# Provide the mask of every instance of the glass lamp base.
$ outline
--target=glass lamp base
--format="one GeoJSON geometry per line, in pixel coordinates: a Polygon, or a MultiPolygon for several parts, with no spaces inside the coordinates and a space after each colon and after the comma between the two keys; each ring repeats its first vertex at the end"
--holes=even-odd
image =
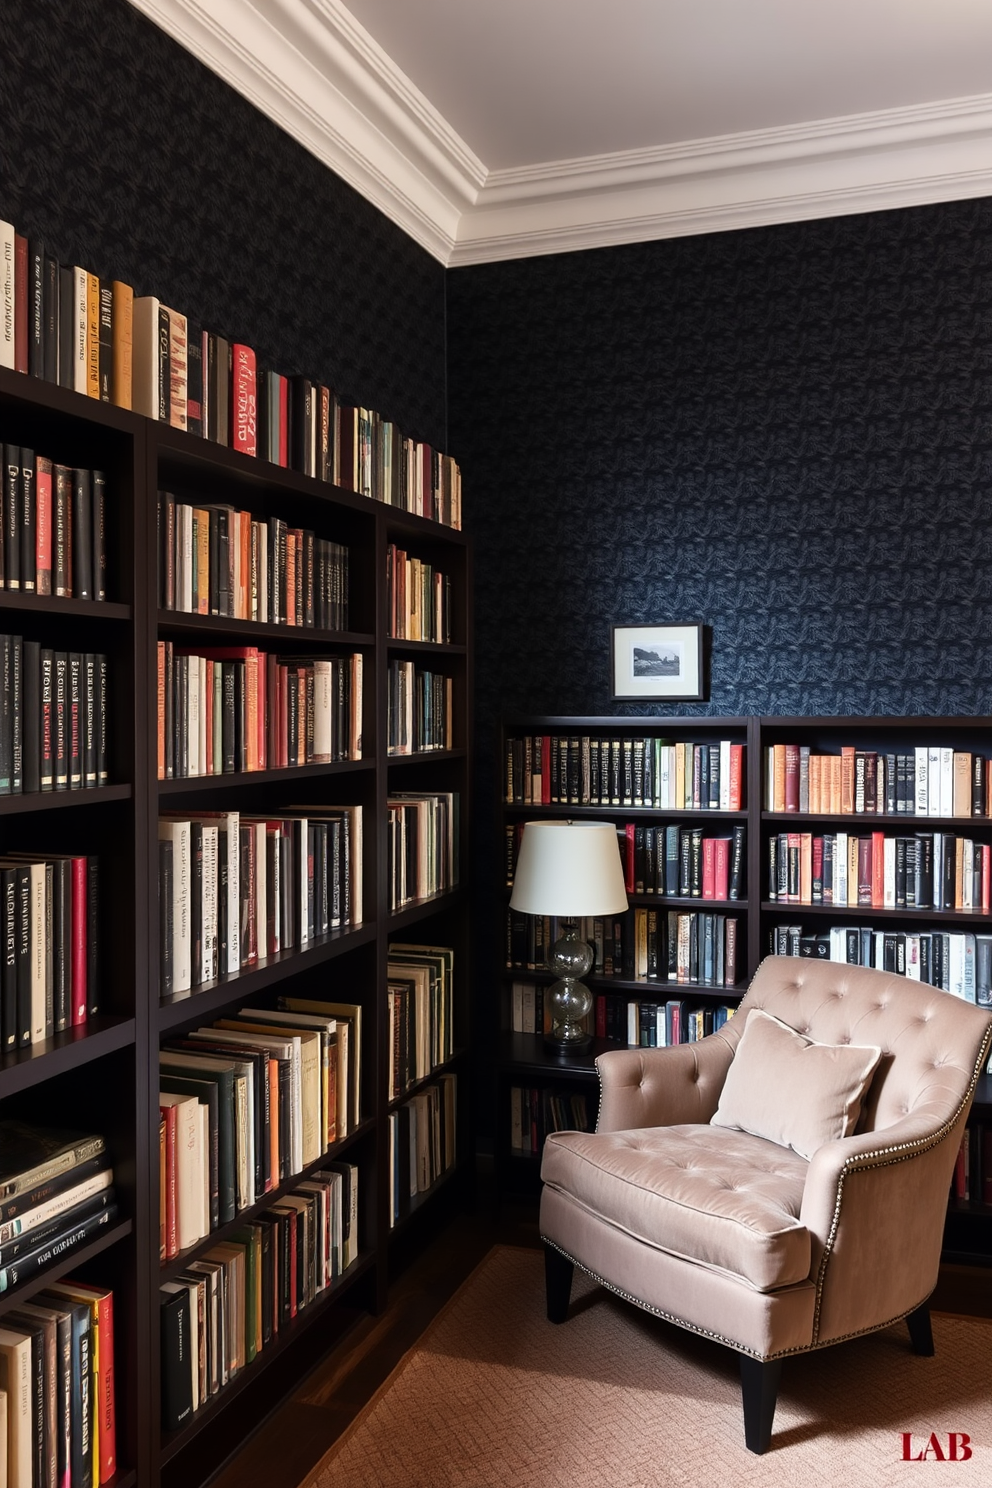
{"type": "Polygon", "coordinates": [[[580,979],[591,969],[594,959],[592,948],[578,937],[576,921],[564,920],[561,936],[552,949],[548,961],[549,966],[560,978],[548,990],[552,1029],[545,1039],[545,1049],[556,1053],[583,1052],[592,1046],[592,1037],[581,1025],[593,1006],[592,994],[580,979]]]}

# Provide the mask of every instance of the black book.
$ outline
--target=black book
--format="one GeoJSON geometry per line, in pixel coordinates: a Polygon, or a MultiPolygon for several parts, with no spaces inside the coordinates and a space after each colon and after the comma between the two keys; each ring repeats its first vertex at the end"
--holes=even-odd
{"type": "Polygon", "coordinates": [[[40,739],[41,713],[41,647],[39,641],[25,640],[23,644],[22,680],[23,710],[23,738],[22,751],[23,773],[23,790],[27,793],[40,791],[41,746],[40,739]]]}
{"type": "Polygon", "coordinates": [[[68,727],[69,789],[81,789],[83,784],[82,768],[83,676],[83,658],[80,652],[70,652],[68,656],[68,727]]]}
{"type": "Polygon", "coordinates": [[[54,783],[54,757],[53,750],[54,728],[54,652],[49,648],[40,648],[39,713],[39,788],[43,791],[52,791],[54,783]]]}
{"type": "Polygon", "coordinates": [[[203,377],[204,373],[202,347],[202,333],[188,320],[187,325],[187,431],[196,435],[204,435],[203,416],[203,377]]]}
{"type": "Polygon", "coordinates": [[[12,794],[23,793],[23,705],[22,682],[22,655],[23,645],[21,636],[11,636],[10,641],[10,662],[9,677],[11,690],[9,703],[11,720],[10,789],[12,794]]]}
{"type": "Polygon", "coordinates": [[[976,816],[985,816],[986,784],[987,760],[982,756],[976,753],[972,757],[971,796],[971,815],[976,816]]]}
{"type": "Polygon", "coordinates": [[[173,989],[173,945],[174,923],[173,846],[172,841],[160,839],[158,844],[159,872],[159,966],[160,994],[163,998],[171,996],[173,989]]]}
{"type": "Polygon", "coordinates": [[[72,550],[72,496],[73,474],[67,466],[55,464],[53,468],[53,510],[52,514],[53,538],[53,593],[60,597],[73,597],[72,550]]]}
{"type": "Polygon", "coordinates": [[[100,1011],[101,944],[100,933],[100,864],[98,855],[90,854],[86,861],[87,929],[87,1013],[89,1018],[94,1018],[100,1011]]]}
{"type": "Polygon", "coordinates": [[[203,914],[203,848],[202,825],[201,821],[192,821],[190,827],[190,860],[191,864],[189,905],[190,915],[190,945],[191,979],[194,986],[200,983],[202,966],[203,914]]]}
{"type": "Polygon", "coordinates": [[[92,473],[91,511],[92,536],[91,541],[93,598],[100,601],[106,600],[107,594],[106,515],[105,509],[106,499],[106,480],[104,472],[95,469],[92,473]]]}
{"type": "Polygon", "coordinates": [[[20,469],[20,447],[8,444],[3,446],[3,570],[4,586],[9,590],[20,590],[20,512],[21,492],[20,469]]]}
{"type": "Polygon", "coordinates": [[[75,347],[74,292],[74,277],[72,265],[59,267],[59,322],[58,345],[58,382],[62,387],[72,389],[74,385],[75,347]]]}
{"type": "Polygon", "coordinates": [[[222,670],[222,716],[221,725],[223,773],[234,773],[236,768],[235,739],[235,663],[224,660],[221,664],[222,670]]]}
{"type": "Polygon", "coordinates": [[[162,1429],[167,1432],[177,1431],[191,1418],[193,1409],[191,1363],[192,1334],[188,1290],[184,1284],[175,1283],[172,1289],[166,1288],[161,1291],[160,1324],[162,1386],[162,1429]]]}
{"type": "Polygon", "coordinates": [[[20,540],[20,586],[23,592],[36,593],[36,551],[37,529],[35,456],[33,450],[22,448],[20,452],[21,460],[19,518],[20,540]]]}
{"type": "Polygon", "coordinates": [[[78,468],[73,470],[72,515],[71,531],[72,553],[72,591],[75,597],[82,599],[93,599],[92,526],[92,479],[90,470],[78,468]]]}
{"type": "Polygon", "coordinates": [[[2,889],[3,946],[2,983],[0,989],[0,1045],[5,1053],[18,1048],[18,1018],[17,1005],[19,940],[18,935],[18,869],[12,866],[3,868],[0,877],[2,889]]]}
{"type": "Polygon", "coordinates": [[[60,281],[59,264],[55,258],[46,253],[44,260],[43,305],[44,379],[57,385],[59,378],[60,281]]]}
{"type": "Polygon", "coordinates": [[[236,772],[243,772],[246,768],[246,707],[245,666],[243,662],[236,661],[232,664],[233,668],[234,694],[233,706],[234,720],[234,768],[236,772]]]}
{"type": "Polygon", "coordinates": [[[12,708],[13,680],[12,674],[14,637],[6,634],[0,636],[0,680],[2,687],[0,694],[0,794],[11,794],[12,790],[13,717],[12,708]]]}
{"type": "Polygon", "coordinates": [[[52,746],[54,785],[55,790],[67,790],[69,785],[69,665],[67,652],[57,651],[54,655],[54,695],[53,742],[52,746]]]}
{"type": "Polygon", "coordinates": [[[93,653],[86,653],[82,658],[83,667],[82,686],[82,785],[90,789],[98,784],[97,767],[97,733],[98,735],[96,657],[93,653]]]}
{"type": "Polygon", "coordinates": [[[106,654],[99,653],[95,655],[96,677],[96,756],[97,784],[102,786],[109,782],[109,664],[106,654]]]}
{"type": "Polygon", "coordinates": [[[45,259],[44,242],[32,238],[28,248],[28,369],[30,376],[45,378],[45,315],[44,311],[45,259]]]}
{"type": "Polygon", "coordinates": [[[158,314],[158,380],[159,395],[158,420],[167,425],[171,423],[171,356],[170,349],[171,335],[169,310],[160,304],[158,314]]]}
{"type": "Polygon", "coordinates": [[[29,865],[23,864],[14,868],[16,888],[16,929],[17,988],[16,999],[16,1047],[23,1048],[31,1045],[31,988],[32,976],[31,953],[31,873],[29,865]]]}
{"type": "Polygon", "coordinates": [[[306,377],[295,376],[289,379],[289,443],[290,465],[294,469],[308,475],[315,475],[313,454],[315,447],[315,419],[314,386],[306,377]]]}
{"type": "Polygon", "coordinates": [[[53,1026],[56,1033],[65,1031],[71,1025],[71,973],[73,946],[71,858],[64,856],[53,860],[53,898],[52,911],[54,954],[53,973],[53,1026]]]}
{"type": "Polygon", "coordinates": [[[98,361],[99,393],[100,401],[110,403],[111,399],[113,372],[113,289],[111,281],[101,280],[99,284],[99,338],[98,361]]]}
{"type": "Polygon", "coordinates": [[[741,897],[743,889],[744,865],[745,826],[741,823],[732,826],[729,870],[728,899],[735,900],[741,897]]]}
{"type": "Polygon", "coordinates": [[[228,512],[220,508],[217,512],[217,613],[222,616],[233,617],[233,597],[230,580],[231,568],[230,543],[231,538],[228,512]]]}

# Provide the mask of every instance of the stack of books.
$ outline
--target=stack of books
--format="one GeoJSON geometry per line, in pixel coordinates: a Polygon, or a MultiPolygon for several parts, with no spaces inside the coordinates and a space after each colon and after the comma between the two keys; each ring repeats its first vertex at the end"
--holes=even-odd
{"type": "Polygon", "coordinates": [[[103,471],[67,467],[29,448],[8,444],[2,446],[2,471],[0,533],[0,590],[31,594],[102,601],[106,599],[106,548],[105,477],[103,471]]]}
{"type": "Polygon", "coordinates": [[[456,1154],[457,1075],[450,1072],[440,1075],[437,1081],[419,1090],[388,1115],[388,1138],[390,1173],[390,1228],[409,1211],[413,1201],[430,1190],[446,1172],[454,1166],[456,1154]]]}
{"type": "Polygon", "coordinates": [[[0,889],[2,896],[4,963],[0,981],[0,1048],[6,1053],[35,1044],[73,1027],[82,1026],[99,1011],[99,862],[96,856],[35,854],[19,852],[0,858],[0,889]]]}
{"type": "Polygon", "coordinates": [[[14,1119],[0,1121],[0,1292],[8,1291],[26,1278],[45,1268],[114,1223],[117,1211],[112,1172],[103,1136],[39,1129],[14,1119]]]}

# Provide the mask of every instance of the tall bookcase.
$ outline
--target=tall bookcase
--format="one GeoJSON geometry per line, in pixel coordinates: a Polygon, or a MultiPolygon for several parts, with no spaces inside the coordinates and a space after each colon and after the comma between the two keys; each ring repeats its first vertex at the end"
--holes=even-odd
{"type": "MultiPolygon", "coordinates": [[[[0,796],[1,849],[99,855],[102,909],[100,1013],[83,1027],[8,1055],[0,1063],[0,1114],[106,1134],[121,1215],[113,1230],[0,1297],[0,1316],[62,1274],[84,1277],[114,1289],[119,1487],[202,1483],[357,1316],[377,1309],[413,1235],[469,1177],[469,938],[466,888],[470,820],[470,550],[462,533],[40,381],[0,370],[0,432],[6,442],[42,452],[59,462],[106,472],[108,598],[93,602],[0,591],[1,629],[55,648],[106,652],[110,671],[110,784],[100,789],[0,796]],[[165,1266],[159,1263],[159,1052],[161,1043],[249,1004],[271,1005],[276,992],[362,1005],[361,1121],[313,1167],[339,1158],[358,1166],[359,1246],[357,1259],[180,1431],[165,1437],[160,1427],[159,1286],[253,1215],[249,1210],[165,1266]],[[363,807],[363,920],[167,1002],[159,996],[158,816],[163,811],[238,810],[263,814],[304,802],[363,807]],[[162,639],[181,647],[254,645],[289,655],[363,655],[363,751],[359,761],[163,781],[157,777],[157,644],[162,639]],[[165,490],[181,501],[226,502],[259,518],[275,516],[349,547],[349,631],[290,628],[158,609],[157,493],[165,490]],[[454,1052],[421,1086],[447,1071],[457,1074],[456,1163],[390,1227],[389,1114],[418,1088],[390,1101],[387,960],[392,939],[454,948],[454,1052]],[[390,912],[387,801],[393,792],[456,792],[462,885],[390,912]],[[388,663],[397,657],[452,678],[453,748],[393,757],[387,749],[388,663]],[[451,642],[394,641],[390,637],[386,555],[391,543],[432,564],[451,580],[451,642]]],[[[297,1174],[254,1206],[263,1211],[300,1180],[297,1174]]]]}
{"type": "MultiPolygon", "coordinates": [[[[504,722],[499,757],[499,838],[506,856],[498,865],[499,942],[506,950],[500,980],[497,1074],[498,1102],[496,1144],[498,1170],[506,1187],[536,1190],[544,1124],[555,1120],[552,1097],[584,1096],[593,1121],[598,1097],[594,1060],[599,1053],[625,1043],[596,1037],[589,1053],[548,1054],[540,1032],[514,1031],[514,984],[534,989],[547,987],[552,977],[541,965],[541,947],[513,947],[507,915],[514,835],[527,819],[569,818],[610,820],[621,826],[702,828],[707,837],[744,825],[746,846],[740,896],[728,902],[633,892],[628,896],[632,909],[675,913],[710,912],[738,917],[736,983],[730,987],[691,977],[677,983],[667,980],[663,966],[657,978],[592,973],[587,982],[600,1004],[677,998],[704,1010],[738,1003],[761,959],[772,951],[775,928],[789,924],[810,941],[839,925],[901,933],[964,932],[992,935],[992,919],[980,908],[901,908],[860,904],[782,902],[770,896],[771,840],[782,834],[910,835],[937,832],[968,837],[980,846],[992,846],[987,777],[980,813],[955,815],[945,802],[940,814],[917,815],[915,809],[836,813],[824,791],[812,804],[797,792],[788,811],[768,795],[769,752],[788,744],[798,771],[800,750],[841,759],[843,749],[867,759],[945,750],[984,758],[992,772],[992,726],[985,718],[806,718],[635,717],[514,717],[504,722]],[[600,738],[619,743],[653,737],[675,744],[718,745],[722,741],[746,746],[740,810],[622,804],[583,805],[580,774],[568,784],[569,803],[526,801],[524,782],[518,778],[510,792],[507,781],[529,758],[521,741],[538,737],[572,740],[581,760],[582,740],[600,738]],[[513,1090],[536,1092],[529,1115],[537,1120],[530,1151],[514,1128],[513,1090]]],[[[968,1200],[950,1199],[944,1252],[955,1259],[992,1260],[992,1205],[975,1193],[968,1200]]],[[[992,1075],[980,1079],[972,1119],[973,1125],[992,1125],[992,1075]]]]}

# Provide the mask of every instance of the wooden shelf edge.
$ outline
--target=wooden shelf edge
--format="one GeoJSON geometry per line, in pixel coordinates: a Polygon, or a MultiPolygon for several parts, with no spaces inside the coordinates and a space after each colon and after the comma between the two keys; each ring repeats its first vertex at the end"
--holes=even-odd
{"type": "Polygon", "coordinates": [[[40,1043],[4,1056],[0,1066],[0,1099],[59,1075],[67,1070],[133,1044],[135,1039],[135,1018],[99,1015],[91,1022],[68,1030],[40,1043]]]}
{"type": "Polygon", "coordinates": [[[132,610],[130,605],[113,601],[88,600],[49,595],[40,596],[34,593],[20,591],[0,590],[0,608],[14,611],[21,610],[26,614],[47,614],[57,616],[71,616],[125,622],[132,620],[132,610]]]}
{"type": "Polygon", "coordinates": [[[132,1221],[128,1219],[119,1222],[93,1240],[68,1252],[56,1262],[0,1295],[0,1316],[10,1305],[28,1300],[38,1292],[128,1236],[132,1233],[132,1221]]]}
{"type": "Polygon", "coordinates": [[[92,806],[131,799],[132,789],[130,783],[90,788],[0,795],[0,815],[12,815],[54,809],[65,809],[83,805],[92,806]]]}
{"type": "Polygon", "coordinates": [[[373,758],[261,770],[159,779],[156,783],[159,795],[178,795],[277,782],[282,783],[373,770],[375,766],[373,758]]]}
{"type": "Polygon", "coordinates": [[[158,631],[184,631],[212,636],[229,632],[245,637],[253,636],[290,643],[295,654],[300,649],[299,642],[302,637],[304,647],[308,644],[323,648],[328,646],[369,647],[375,645],[375,635],[364,632],[339,631],[246,620],[223,616],[205,615],[184,611],[160,609],[157,613],[158,631]]]}
{"type": "Polygon", "coordinates": [[[388,1113],[397,1110],[419,1091],[435,1082],[442,1075],[451,1070],[454,1065],[463,1061],[470,1051],[466,1048],[458,1048],[444,1061],[431,1070],[429,1074],[418,1079],[399,1095],[388,1099],[386,1108],[388,1113]]]}

